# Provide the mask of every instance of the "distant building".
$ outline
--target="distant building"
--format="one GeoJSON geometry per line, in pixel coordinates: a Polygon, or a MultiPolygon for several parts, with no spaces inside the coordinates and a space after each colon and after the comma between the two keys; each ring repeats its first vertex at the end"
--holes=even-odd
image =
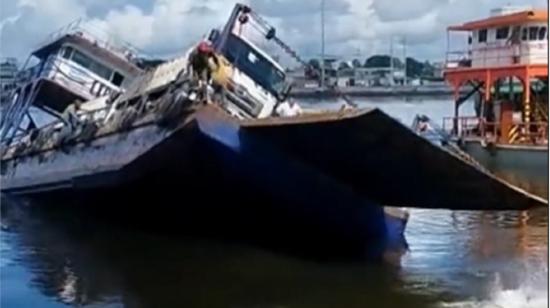
{"type": "Polygon", "coordinates": [[[444,77],[445,63],[443,62],[435,62],[431,65],[433,65],[433,75],[432,77],[438,78],[442,78],[444,77]]]}
{"type": "Polygon", "coordinates": [[[354,86],[389,86],[399,84],[404,84],[405,76],[405,72],[402,70],[392,69],[388,67],[377,67],[365,68],[359,67],[361,68],[354,68],[350,69],[353,73],[353,80],[349,83],[354,86]]]}
{"type": "Polygon", "coordinates": [[[17,60],[14,58],[5,58],[0,60],[0,88],[2,91],[11,90],[15,85],[16,78],[18,70],[17,60]]]}
{"type": "Polygon", "coordinates": [[[7,99],[9,92],[16,87],[16,79],[18,71],[18,66],[16,58],[4,58],[0,60],[0,103],[4,104],[7,99]]]}

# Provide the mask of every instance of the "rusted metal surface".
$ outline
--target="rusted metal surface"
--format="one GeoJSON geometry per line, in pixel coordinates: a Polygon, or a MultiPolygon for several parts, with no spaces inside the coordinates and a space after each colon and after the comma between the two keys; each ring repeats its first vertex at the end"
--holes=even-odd
{"type": "Polygon", "coordinates": [[[379,203],[400,206],[427,208],[472,209],[524,209],[534,206],[547,206],[547,201],[520,189],[479,168],[458,156],[432,144],[379,110],[375,109],[355,113],[339,121],[307,122],[292,125],[272,126],[260,125],[243,127],[243,134],[270,141],[283,150],[293,154],[295,158],[312,165],[353,188],[356,192],[379,203]]]}
{"type": "MultiPolygon", "coordinates": [[[[122,130],[112,125],[105,126],[90,140],[59,145],[47,144],[43,150],[25,155],[8,156],[8,158],[2,160],[2,191],[7,192],[19,190],[24,191],[35,187],[52,185],[54,191],[59,182],[70,187],[75,178],[86,176],[93,176],[108,172],[116,172],[128,167],[136,160],[147,154],[155,147],[165,142],[171,142],[170,137],[183,130],[192,130],[192,117],[181,117],[180,121],[171,129],[158,126],[155,120],[155,114],[138,119],[131,128],[122,130]]],[[[141,172],[146,170],[148,165],[143,165],[141,172]]]]}
{"type": "Polygon", "coordinates": [[[300,124],[309,124],[339,121],[357,117],[366,114],[373,109],[344,109],[346,110],[334,111],[328,111],[321,113],[306,113],[292,117],[272,117],[261,119],[247,119],[240,121],[241,125],[245,127],[280,126],[300,124]]]}
{"type": "Polygon", "coordinates": [[[232,117],[225,112],[220,107],[215,104],[209,104],[202,107],[201,114],[206,117],[211,117],[224,119],[226,121],[230,121],[235,123],[242,127],[282,126],[289,125],[314,123],[331,122],[358,117],[369,112],[374,109],[368,108],[361,109],[353,108],[348,108],[335,111],[330,110],[311,112],[305,112],[299,115],[291,117],[282,117],[274,116],[265,118],[257,119],[250,118],[246,119],[239,119],[232,117]]]}
{"type": "Polygon", "coordinates": [[[139,96],[144,95],[150,92],[165,86],[176,80],[178,74],[186,68],[188,62],[186,56],[182,56],[162,64],[147,72],[137,77],[135,81],[131,85],[124,94],[117,99],[118,102],[126,101],[139,96]]]}
{"type": "MultiPolygon", "coordinates": [[[[379,203],[395,206],[481,210],[486,209],[524,209],[538,205],[547,205],[547,201],[529,194],[480,169],[458,156],[432,144],[378,109],[339,111],[289,118],[272,118],[260,120],[239,120],[230,116],[214,105],[198,106],[192,114],[182,119],[178,128],[172,130],[145,123],[127,132],[106,134],[87,145],[79,144],[72,147],[68,153],[59,150],[10,162],[19,166],[7,165],[3,189],[42,184],[53,179],[71,178],[111,171],[116,172],[131,165],[138,166],[135,173],[139,177],[139,168],[146,168],[150,161],[137,165],[131,163],[146,156],[153,149],[169,140],[174,133],[184,127],[194,130],[196,121],[203,135],[231,153],[260,153],[259,144],[274,149],[266,152],[280,151],[287,154],[289,160],[298,161],[338,183],[347,186],[363,198],[379,203]]],[[[173,155],[178,153],[156,153],[159,164],[170,163],[162,159],[163,155],[173,155]]],[[[195,145],[173,140],[169,142],[191,147],[195,145]]]]}

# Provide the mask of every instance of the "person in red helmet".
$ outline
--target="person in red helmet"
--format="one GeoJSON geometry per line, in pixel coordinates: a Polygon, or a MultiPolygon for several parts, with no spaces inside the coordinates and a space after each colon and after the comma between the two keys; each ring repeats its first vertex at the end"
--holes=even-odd
{"type": "Polygon", "coordinates": [[[214,52],[212,45],[208,42],[202,40],[190,56],[190,65],[193,71],[194,77],[202,81],[206,82],[210,82],[212,72],[212,68],[210,62],[211,61],[217,66],[219,66],[218,60],[214,52]]]}

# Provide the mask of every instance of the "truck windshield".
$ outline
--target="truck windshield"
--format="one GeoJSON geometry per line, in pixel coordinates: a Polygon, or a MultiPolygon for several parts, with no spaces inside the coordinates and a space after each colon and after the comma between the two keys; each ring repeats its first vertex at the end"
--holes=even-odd
{"type": "Polygon", "coordinates": [[[233,35],[229,35],[228,39],[224,48],[223,49],[223,53],[226,58],[241,71],[276,97],[284,87],[285,74],[265,57],[244,41],[233,35]]]}

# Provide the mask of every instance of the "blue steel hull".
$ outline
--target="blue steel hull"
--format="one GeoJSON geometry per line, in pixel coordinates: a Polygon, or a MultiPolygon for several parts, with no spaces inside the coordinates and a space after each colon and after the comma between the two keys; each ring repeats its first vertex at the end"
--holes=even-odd
{"type": "Polygon", "coordinates": [[[9,162],[2,189],[5,193],[31,197],[44,202],[81,204],[114,215],[120,214],[121,221],[143,218],[156,222],[164,221],[187,231],[216,236],[222,234],[232,237],[247,238],[251,236],[260,244],[276,242],[283,246],[306,247],[310,250],[318,250],[324,254],[349,254],[375,258],[380,256],[390,247],[401,250],[407,246],[403,236],[407,218],[387,215],[381,206],[354,193],[345,185],[286,153],[284,149],[247,132],[236,122],[223,117],[214,117],[212,122],[200,115],[185,125],[174,129],[161,129],[155,125],[145,125],[120,135],[107,136],[93,141],[87,146],[74,146],[64,150],[25,157],[16,163],[9,162]],[[68,158],[72,165],[64,165],[68,158]]]}
{"type": "Polygon", "coordinates": [[[286,154],[284,150],[257,136],[248,133],[236,124],[218,119],[213,123],[199,119],[199,128],[203,136],[204,153],[208,153],[209,160],[219,162],[217,173],[213,178],[223,178],[225,183],[229,183],[229,191],[245,193],[251,188],[260,192],[263,196],[255,206],[261,206],[263,200],[268,199],[275,202],[278,212],[287,218],[279,223],[279,227],[285,228],[289,221],[295,221],[301,229],[318,230],[319,234],[326,233],[319,240],[324,241],[328,238],[339,239],[334,241],[341,243],[348,242],[352,248],[353,243],[363,243],[364,246],[354,247],[372,256],[380,255],[389,248],[402,249],[406,247],[404,233],[407,221],[406,217],[386,214],[383,207],[356,194],[348,187],[321,172],[317,169],[286,154]]]}
{"type": "Polygon", "coordinates": [[[91,140],[38,153],[32,153],[2,161],[2,192],[11,194],[66,197],[71,195],[83,202],[94,200],[94,204],[114,204],[133,214],[138,211],[151,212],[150,203],[159,206],[152,211],[171,213],[182,226],[191,225],[208,232],[214,226],[227,230],[264,230],[264,234],[278,238],[297,238],[302,233],[301,243],[350,243],[350,247],[361,250],[367,246],[379,254],[390,241],[402,243],[406,217],[386,215],[382,205],[408,207],[482,210],[493,209],[525,209],[537,205],[547,205],[546,201],[528,194],[429,142],[378,110],[357,110],[292,118],[276,118],[242,121],[229,116],[218,108],[206,106],[175,121],[175,127],[165,127],[148,118],[139,119],[131,129],[96,136],[91,140]],[[124,208],[118,204],[132,204],[124,208]]]}

